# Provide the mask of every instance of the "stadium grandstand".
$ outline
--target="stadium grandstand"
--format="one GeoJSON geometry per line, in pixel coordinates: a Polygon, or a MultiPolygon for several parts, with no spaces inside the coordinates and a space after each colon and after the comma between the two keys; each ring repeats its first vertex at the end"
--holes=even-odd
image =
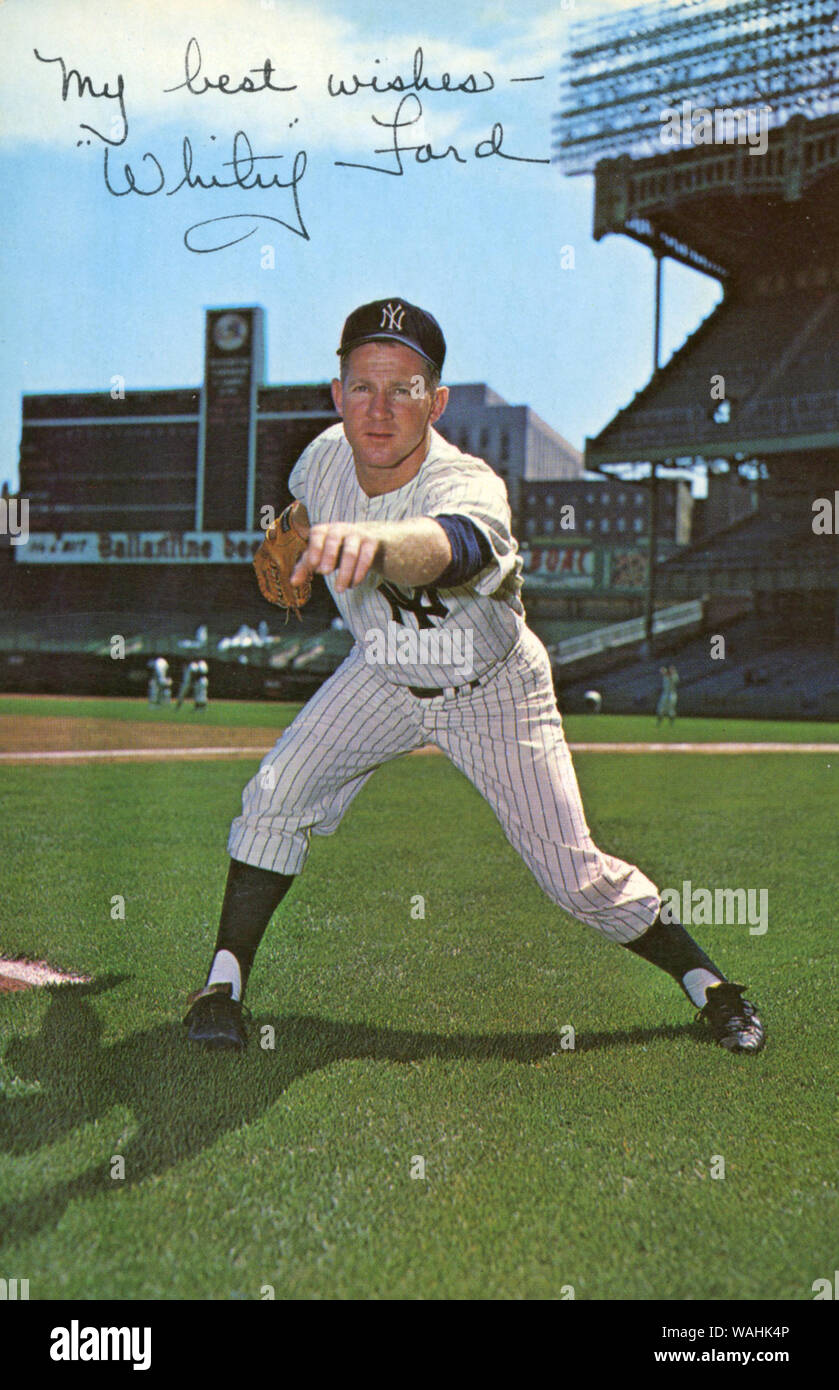
{"type": "MultiPolygon", "coordinates": [[[[602,682],[605,709],[653,708],[661,656],[680,656],[680,708],[688,712],[837,717],[839,698],[839,336],[839,7],[830,0],[662,0],[573,28],[556,130],[555,157],[568,174],[594,172],[594,236],[627,235],[650,249],[655,263],[655,336],[651,379],[585,447],[586,467],[635,477],[647,465],[654,502],[658,467],[678,465],[737,476],[755,492],[756,510],[650,566],[645,655],[628,643],[625,664],[602,682]],[[659,362],[661,263],[668,257],[720,280],[722,302],[663,366],[659,362]],[[702,602],[709,617],[704,640],[687,633],[654,635],[652,621],[658,605],[702,602]],[[727,637],[725,661],[709,659],[709,631],[727,637]],[[718,615],[727,601],[731,616],[721,628],[718,615]],[[833,518],[830,527],[815,522],[819,513],[833,518]]],[[[569,668],[562,683],[565,704],[583,708],[583,684],[569,668]]]]}

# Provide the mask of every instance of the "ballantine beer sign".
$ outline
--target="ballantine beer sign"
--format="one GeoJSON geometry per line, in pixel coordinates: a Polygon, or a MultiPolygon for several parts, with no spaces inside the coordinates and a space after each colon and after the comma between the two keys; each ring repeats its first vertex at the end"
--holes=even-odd
{"type": "Polygon", "coordinates": [[[249,563],[264,538],[264,532],[138,532],[32,533],[27,543],[16,548],[16,560],[20,563],[93,564],[97,563],[162,564],[184,564],[207,563],[214,564],[249,563]]]}

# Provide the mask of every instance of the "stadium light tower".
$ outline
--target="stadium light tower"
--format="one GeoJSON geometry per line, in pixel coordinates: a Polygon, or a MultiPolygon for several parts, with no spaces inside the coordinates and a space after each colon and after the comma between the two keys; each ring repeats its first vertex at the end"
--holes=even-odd
{"type": "Polygon", "coordinates": [[[649,5],[572,24],[554,130],[553,157],[567,175],[592,172],[600,158],[628,154],[647,157],[663,153],[662,112],[685,103],[712,109],[763,108],[769,129],[781,126],[794,114],[822,116],[839,112],[839,3],[835,0],[657,0],[649,5]]]}

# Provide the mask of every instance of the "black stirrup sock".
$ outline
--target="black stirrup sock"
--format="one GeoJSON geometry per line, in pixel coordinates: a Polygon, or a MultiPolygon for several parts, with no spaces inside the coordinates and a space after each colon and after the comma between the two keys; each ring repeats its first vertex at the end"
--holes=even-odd
{"type": "Polygon", "coordinates": [[[664,923],[659,916],[650,928],[643,935],[628,943],[623,943],[626,948],[664,970],[682,985],[683,978],[690,971],[700,969],[708,971],[722,981],[725,977],[698,944],[679,923],[664,923]]]}
{"type": "Polygon", "coordinates": [[[273,914],[294,880],[294,875],[287,875],[251,866],[231,858],[223,903],[215,951],[227,950],[235,956],[240,966],[243,993],[256,951],[273,914]]]}

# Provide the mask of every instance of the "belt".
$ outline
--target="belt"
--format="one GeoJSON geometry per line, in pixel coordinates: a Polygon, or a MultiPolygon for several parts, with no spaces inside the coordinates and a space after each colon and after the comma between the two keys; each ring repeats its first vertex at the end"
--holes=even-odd
{"type": "Polygon", "coordinates": [[[471,691],[481,685],[481,679],[476,678],[471,681],[458,686],[440,687],[418,687],[408,686],[408,691],[418,699],[427,699],[445,696],[455,696],[464,691],[471,691]]]}

